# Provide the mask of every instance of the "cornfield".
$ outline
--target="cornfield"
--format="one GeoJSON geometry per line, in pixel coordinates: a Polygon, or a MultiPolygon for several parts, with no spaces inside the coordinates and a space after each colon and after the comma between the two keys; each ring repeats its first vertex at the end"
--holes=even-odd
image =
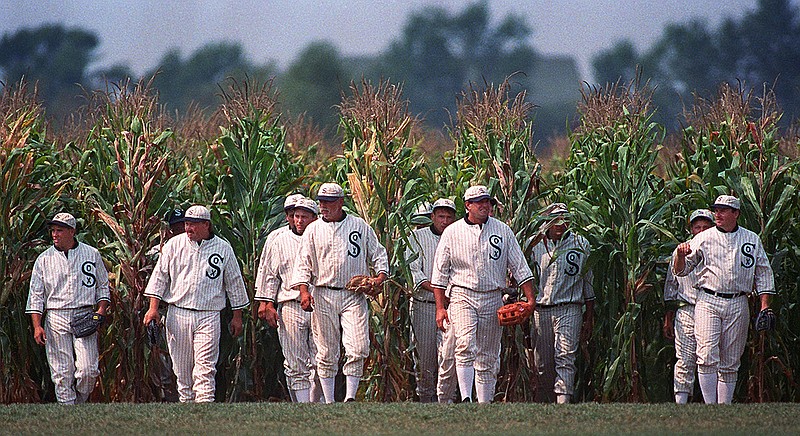
{"type": "MultiPolygon", "coordinates": [[[[552,201],[566,202],[573,213],[573,229],[591,241],[597,322],[592,340],[581,344],[576,395],[580,401],[664,402],[672,399],[673,344],[661,336],[663,281],[671,250],[689,235],[684,222],[693,209],[707,206],[718,194],[732,194],[742,199],[742,225],[760,234],[775,272],[779,326],[773,333],[751,333],[735,398],[739,402],[799,401],[800,395],[795,375],[800,366],[800,162],[799,136],[777,128],[781,114],[769,89],[760,92],[724,84],[713,98],[698,99],[686,111],[682,132],[671,136],[655,121],[650,89],[639,81],[584,88],[576,125],[565,140],[569,152],[555,163],[539,161],[531,143],[535,126],[525,92],[513,91],[511,83],[472,85],[460,95],[448,137],[453,149],[434,159],[426,152],[426,137],[403,95],[402,86],[389,82],[354,82],[341,94],[338,152],[327,156],[323,136],[301,118],[284,120],[273,84],[229,81],[222,85],[219,110],[208,118],[196,111],[176,121],[163,110],[148,83],[124,83],[94,94],[73,127],[57,136],[48,131],[34,90],[24,83],[3,86],[0,104],[0,400],[4,403],[53,401],[53,392],[43,348],[35,344],[25,306],[33,261],[49,244],[46,220],[60,210],[70,211],[79,218],[78,238],[100,249],[111,277],[112,317],[99,336],[101,373],[92,402],[148,402],[164,400],[155,373],[157,361],[145,345],[141,320],[146,300],[142,297],[166,224],[160,220],[169,209],[198,202],[210,206],[216,232],[234,245],[251,299],[258,258],[267,234],[281,224],[283,197],[297,191],[311,196],[321,182],[336,181],[347,190],[346,210],[366,219],[388,251],[392,271],[382,294],[370,302],[370,352],[360,393],[368,401],[410,401],[415,395],[409,310],[410,276],[405,255],[413,212],[419,203],[449,196],[463,212],[463,193],[471,184],[487,184],[499,203],[494,215],[511,226],[526,253],[540,236],[541,212],[552,201]]],[[[245,315],[245,333],[237,339],[223,333],[217,379],[217,401],[287,400],[278,334],[250,312],[245,315]]],[[[496,401],[534,401],[536,381],[526,328],[505,330],[496,401]]]]}

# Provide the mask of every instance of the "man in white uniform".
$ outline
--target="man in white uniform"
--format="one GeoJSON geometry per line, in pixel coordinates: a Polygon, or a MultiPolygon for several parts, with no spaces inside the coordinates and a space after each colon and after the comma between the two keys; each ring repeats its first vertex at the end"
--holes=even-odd
{"type": "Polygon", "coordinates": [[[303,197],[295,202],[293,212],[294,223],[290,231],[281,233],[274,238],[262,258],[266,258],[266,265],[256,280],[257,288],[255,299],[259,304],[258,317],[277,329],[284,357],[284,366],[291,397],[294,402],[306,403],[310,401],[316,402],[321,392],[312,393],[312,385],[315,378],[315,357],[316,351],[311,330],[311,314],[300,307],[299,289],[288,288],[298,248],[301,243],[301,237],[308,225],[317,219],[318,207],[315,201],[303,197]]]}
{"type": "Polygon", "coordinates": [[[548,220],[544,239],[531,249],[538,291],[533,327],[535,334],[535,358],[538,375],[537,399],[542,402],[570,403],[574,393],[576,367],[575,362],[581,336],[589,338],[594,322],[594,310],[593,273],[585,266],[591,250],[585,238],[569,231],[569,211],[564,203],[554,203],[546,209],[545,214],[548,220]]]}
{"type": "Polygon", "coordinates": [[[185,212],[185,233],[171,238],[164,246],[143,295],[150,298],[150,306],[144,318],[145,326],[151,321],[159,322],[158,306],[161,299],[169,305],[165,321],[168,347],[173,363],[181,402],[213,402],[215,398],[215,377],[221,331],[220,312],[225,306],[227,297],[234,312],[229,328],[234,338],[242,333],[242,310],[249,302],[239,266],[230,243],[213,234],[210,212],[205,206],[194,205],[185,212]]]}
{"type": "MultiPolygon", "coordinates": [[[[414,286],[414,291],[410,307],[411,323],[411,342],[414,346],[417,392],[421,403],[437,402],[437,376],[439,363],[438,346],[442,340],[442,332],[436,327],[436,310],[435,299],[430,281],[436,249],[443,230],[455,220],[456,207],[453,201],[445,198],[437,200],[433,205],[430,226],[415,230],[409,239],[410,246],[406,254],[407,258],[417,257],[409,264],[414,286]]],[[[444,374],[445,378],[449,375],[453,374],[444,374]]]]}
{"type": "MultiPolygon", "coordinates": [[[[694,286],[697,282],[697,277],[694,271],[684,277],[677,277],[672,272],[673,260],[671,259],[666,275],[664,290],[664,300],[668,307],[664,318],[663,333],[666,338],[674,340],[677,360],[674,367],[674,395],[676,404],[686,404],[694,389],[694,384],[697,358],[696,350],[694,310],[697,300],[697,290],[694,286]]],[[[690,230],[693,236],[714,227],[714,217],[711,211],[706,209],[698,209],[691,213],[689,220],[690,230]]]]}
{"type": "Polygon", "coordinates": [[[345,401],[355,401],[359,383],[363,372],[364,362],[369,353],[368,306],[364,294],[351,292],[345,289],[347,282],[356,275],[370,275],[370,266],[377,276],[372,279],[376,287],[380,287],[387,277],[389,267],[386,250],[379,242],[374,231],[363,219],[347,214],[343,210],[344,193],[342,187],[334,183],[325,183],[320,187],[317,197],[322,218],[310,224],[303,235],[299,254],[293,272],[292,287],[299,287],[301,306],[304,310],[312,310],[312,329],[317,351],[317,369],[326,403],[334,403],[334,386],[341,346],[344,346],[346,361],[343,367],[346,383],[345,401]]]}
{"type": "Polygon", "coordinates": [[[523,290],[530,305],[535,305],[531,273],[514,233],[506,224],[490,216],[492,209],[492,198],[486,186],[474,186],[467,189],[464,198],[468,215],[457,221],[445,229],[437,247],[431,281],[436,300],[436,314],[437,326],[444,331],[451,317],[456,340],[455,358],[459,386],[465,401],[471,401],[474,380],[479,403],[490,403],[493,398],[499,366],[502,330],[497,317],[497,311],[503,304],[502,295],[507,286],[507,276],[509,272],[523,290]],[[449,310],[445,292],[450,287],[449,310]]]}
{"type": "Polygon", "coordinates": [[[770,306],[770,295],[775,293],[773,272],[761,242],[757,234],[741,227],[737,223],[740,212],[740,199],[727,195],[718,196],[712,208],[714,212],[716,228],[700,233],[691,240],[678,246],[674,259],[673,272],[683,278],[698,267],[696,287],[699,291],[695,312],[695,335],[697,342],[697,372],[705,403],[732,403],[740,361],[746,344],[749,321],[748,295],[754,291],[759,297],[762,311],[770,306]]]}
{"type": "Polygon", "coordinates": [[[34,338],[37,344],[44,345],[57,400],[60,404],[69,405],[85,403],[94,387],[96,378],[99,374],[97,332],[81,338],[75,337],[70,326],[71,320],[92,311],[96,305],[98,314],[105,316],[110,302],[107,271],[98,251],[92,247],[75,240],[76,220],[70,213],[58,213],[48,222],[53,245],[36,258],[32,272],[26,312],[31,315],[34,338]]]}

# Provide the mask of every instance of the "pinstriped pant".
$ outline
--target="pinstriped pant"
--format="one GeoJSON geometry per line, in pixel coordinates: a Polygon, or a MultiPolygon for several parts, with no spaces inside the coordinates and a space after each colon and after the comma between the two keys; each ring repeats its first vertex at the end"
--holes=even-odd
{"type": "Polygon", "coordinates": [[[743,296],[727,299],[700,292],[695,309],[695,335],[697,342],[697,369],[699,373],[707,374],[718,373],[719,381],[726,383],[735,383],[738,379],[737,374],[740,364],[740,360],[746,345],[749,322],[749,308],[747,296],[743,296]]]}
{"type": "Polygon", "coordinates": [[[555,402],[555,395],[573,395],[576,369],[575,363],[579,342],[580,332],[582,321],[582,306],[578,304],[570,304],[551,308],[542,308],[537,306],[534,312],[534,329],[536,340],[534,355],[538,373],[537,401],[555,402]]]}
{"type": "Polygon", "coordinates": [[[311,320],[314,339],[317,349],[316,361],[319,378],[330,378],[335,377],[338,371],[338,364],[341,346],[345,349],[346,362],[343,366],[342,371],[345,376],[361,377],[363,373],[364,362],[369,352],[368,308],[365,296],[344,290],[336,290],[323,287],[315,287],[313,293],[315,305],[311,320]]]}
{"type": "Polygon", "coordinates": [[[278,311],[278,335],[285,359],[284,366],[289,389],[295,390],[310,389],[312,375],[315,368],[314,359],[317,351],[311,330],[311,313],[302,310],[299,302],[294,300],[280,303],[278,311]]]}
{"type": "Polygon", "coordinates": [[[694,390],[694,382],[697,363],[697,355],[696,355],[697,343],[695,337],[694,305],[686,305],[676,309],[674,326],[675,346],[677,360],[674,367],[674,393],[682,392],[692,394],[694,390]]]}
{"type": "Polygon", "coordinates": [[[85,402],[93,389],[99,373],[98,361],[99,357],[97,341],[97,333],[81,338],[75,338],[72,333],[70,322],[74,317],[92,311],[88,308],[83,309],[58,309],[46,311],[44,319],[44,327],[46,339],[45,346],[47,358],[52,380],[55,386],[55,393],[58,402],[64,404],[79,404],[85,402]]]}
{"type": "Polygon", "coordinates": [[[180,402],[213,402],[215,398],[215,384],[216,364],[218,359],[221,330],[220,311],[195,311],[179,308],[170,304],[165,321],[168,347],[173,361],[173,367],[177,380],[177,385],[180,402]]]}
{"type": "Polygon", "coordinates": [[[503,305],[501,293],[496,291],[488,292],[478,292],[458,287],[453,287],[449,309],[455,336],[455,361],[457,367],[475,367],[475,382],[490,385],[493,392],[500,365],[500,357],[502,330],[497,317],[497,310],[503,305]]]}
{"type": "Polygon", "coordinates": [[[412,299],[411,304],[411,340],[415,347],[414,357],[417,388],[417,393],[421,402],[437,402],[437,397],[436,389],[438,366],[437,334],[438,330],[436,323],[436,307],[435,303],[412,299]]]}
{"type": "MultiPolygon", "coordinates": [[[[456,393],[458,389],[458,385],[457,376],[455,368],[455,334],[451,324],[445,325],[446,331],[442,333],[437,327],[438,359],[439,369],[438,369],[437,394],[439,402],[456,401],[456,393]]],[[[447,316],[451,316],[449,310],[447,316]]]]}

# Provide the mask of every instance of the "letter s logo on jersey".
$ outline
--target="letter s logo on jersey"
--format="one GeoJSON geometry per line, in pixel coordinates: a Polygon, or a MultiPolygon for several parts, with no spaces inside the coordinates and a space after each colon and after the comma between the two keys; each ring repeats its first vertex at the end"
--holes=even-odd
{"type": "Polygon", "coordinates": [[[84,275],[84,277],[81,284],[86,287],[91,287],[95,286],[96,282],[96,273],[95,275],[96,268],[95,263],[90,261],[86,261],[81,265],[81,270],[84,275]]]}
{"type": "Polygon", "coordinates": [[[577,275],[580,271],[580,265],[576,262],[580,262],[581,253],[575,250],[569,250],[565,256],[565,260],[568,265],[565,272],[568,276],[573,276],[577,275]]]}
{"type": "Polygon", "coordinates": [[[362,237],[362,233],[357,231],[353,231],[348,235],[348,240],[351,245],[347,252],[348,256],[355,258],[359,256],[361,252],[360,241],[362,237]]]}
{"type": "Polygon", "coordinates": [[[755,244],[751,243],[744,243],[741,248],[741,253],[744,258],[743,258],[741,262],[741,266],[745,268],[750,268],[754,266],[755,260],[753,255],[753,251],[755,248],[755,244]]]}
{"type": "Polygon", "coordinates": [[[497,260],[501,257],[502,253],[502,246],[503,240],[501,236],[495,235],[491,235],[489,238],[489,244],[494,249],[490,252],[489,257],[492,260],[497,260]]]}
{"type": "Polygon", "coordinates": [[[216,253],[209,255],[208,262],[209,268],[206,272],[206,276],[210,279],[217,279],[221,274],[221,266],[224,261],[223,257],[216,253]]]}

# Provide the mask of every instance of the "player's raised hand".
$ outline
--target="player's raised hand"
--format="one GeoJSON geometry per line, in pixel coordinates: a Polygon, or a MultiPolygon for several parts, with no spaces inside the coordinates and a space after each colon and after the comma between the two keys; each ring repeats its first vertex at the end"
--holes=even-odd
{"type": "Polygon", "coordinates": [[[677,250],[676,252],[678,256],[684,257],[692,253],[691,245],[687,242],[685,242],[678,245],[677,250]]]}

